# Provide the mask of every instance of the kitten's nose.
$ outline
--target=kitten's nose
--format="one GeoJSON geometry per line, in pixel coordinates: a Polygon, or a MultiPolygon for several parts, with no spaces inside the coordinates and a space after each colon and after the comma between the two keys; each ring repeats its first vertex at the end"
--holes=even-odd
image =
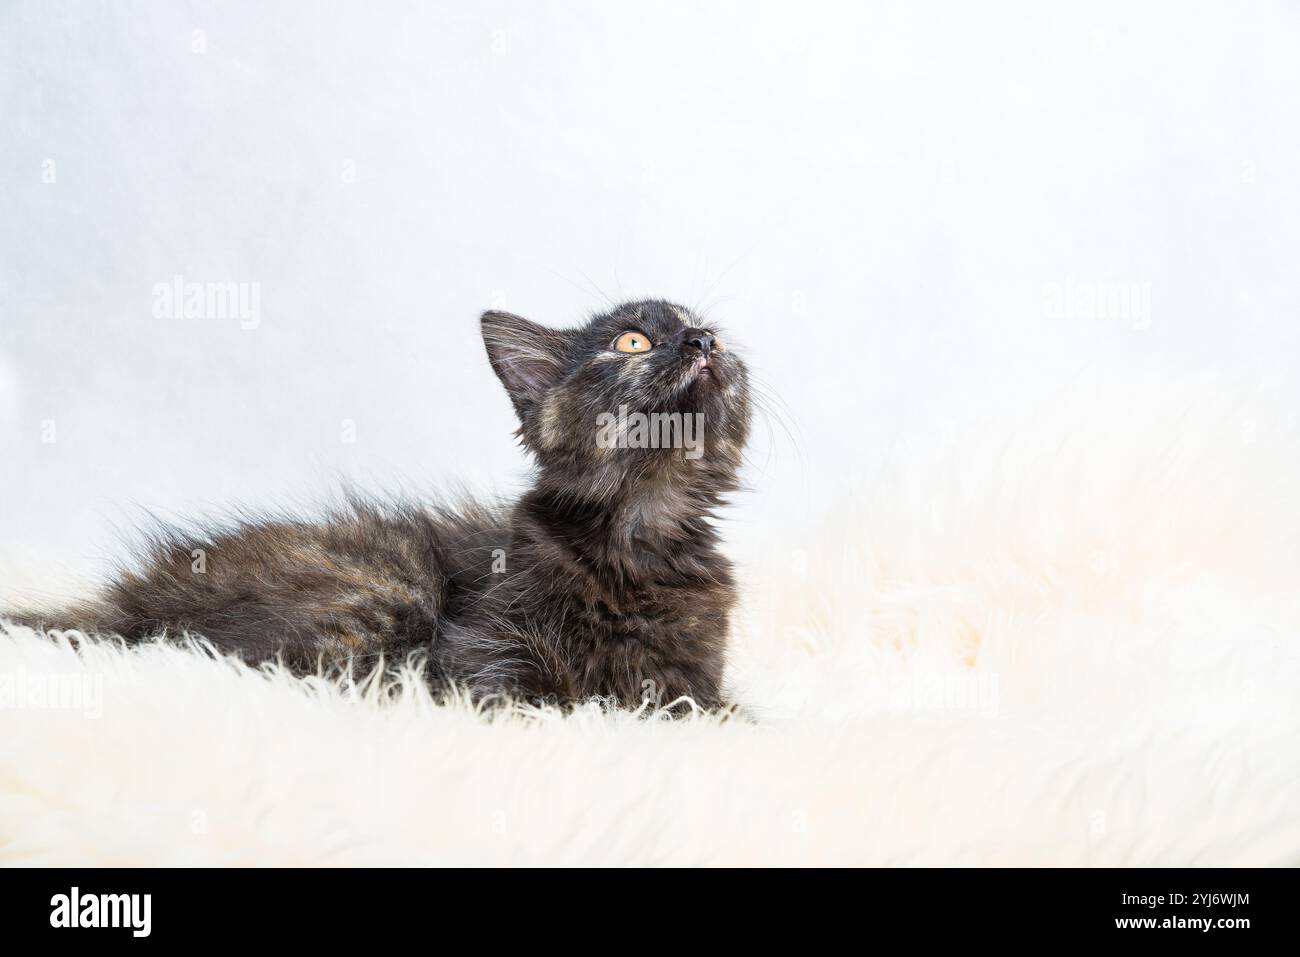
{"type": "Polygon", "coordinates": [[[686,343],[696,348],[706,357],[710,355],[715,340],[713,336],[700,329],[689,329],[686,333],[686,343]]]}

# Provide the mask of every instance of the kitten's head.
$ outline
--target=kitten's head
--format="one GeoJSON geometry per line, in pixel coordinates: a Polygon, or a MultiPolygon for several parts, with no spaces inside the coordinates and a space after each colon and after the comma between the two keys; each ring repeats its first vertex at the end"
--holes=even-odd
{"type": "Polygon", "coordinates": [[[521,422],[518,434],[542,465],[596,470],[593,479],[609,482],[619,476],[735,470],[748,432],[750,413],[749,388],[745,364],[715,328],[682,307],[659,300],[627,303],[574,329],[553,330],[504,312],[485,312],[481,329],[491,364],[507,391],[521,422]]]}

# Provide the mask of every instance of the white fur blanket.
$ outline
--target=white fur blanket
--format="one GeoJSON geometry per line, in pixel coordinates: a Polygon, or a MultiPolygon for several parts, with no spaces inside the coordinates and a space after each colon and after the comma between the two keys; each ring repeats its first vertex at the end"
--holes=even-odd
{"type": "MultiPolygon", "coordinates": [[[[662,720],[588,708],[572,715],[522,710],[483,717],[466,706],[435,706],[415,679],[382,695],[373,684],[343,687],[255,671],[179,649],[52,641],[19,628],[0,638],[0,862],[11,864],[1300,864],[1300,517],[1294,436],[1257,408],[1253,393],[1231,404],[1126,398],[1085,416],[1036,414],[894,463],[854,484],[861,492],[821,524],[743,564],[750,593],[729,668],[734,697],[752,707],[756,721],[662,720]]],[[[54,585],[42,569],[16,559],[0,570],[7,596],[54,585]]]]}

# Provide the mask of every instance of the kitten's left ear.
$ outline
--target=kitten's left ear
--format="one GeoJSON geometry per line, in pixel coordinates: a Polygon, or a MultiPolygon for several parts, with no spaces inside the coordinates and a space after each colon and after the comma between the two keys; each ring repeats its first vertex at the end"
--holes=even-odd
{"type": "Polygon", "coordinates": [[[510,313],[490,311],[481,316],[482,334],[492,368],[503,384],[521,419],[562,377],[564,365],[563,361],[566,339],[562,333],[541,326],[510,313]]]}

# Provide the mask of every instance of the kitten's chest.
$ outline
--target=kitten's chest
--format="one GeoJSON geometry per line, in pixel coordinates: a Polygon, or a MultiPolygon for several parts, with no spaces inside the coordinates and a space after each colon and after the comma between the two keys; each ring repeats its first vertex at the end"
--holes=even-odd
{"type": "Polygon", "coordinates": [[[686,695],[705,708],[718,704],[730,607],[729,597],[702,592],[691,596],[659,596],[656,601],[631,603],[631,607],[612,607],[601,602],[584,610],[580,626],[558,638],[575,661],[574,675],[581,696],[610,696],[631,707],[647,700],[661,706],[686,695]]]}
{"type": "Polygon", "coordinates": [[[727,610],[720,610],[709,616],[678,609],[644,608],[621,610],[602,605],[586,610],[585,621],[586,639],[595,644],[628,644],[639,645],[650,650],[668,653],[679,647],[689,647],[725,638],[727,610]]]}
{"type": "Polygon", "coordinates": [[[530,567],[506,588],[491,595],[502,613],[483,624],[496,629],[504,618],[509,624],[500,635],[512,642],[512,636],[527,636],[527,642],[515,642],[528,660],[518,671],[526,675],[521,691],[541,697],[576,699],[603,697],[635,709],[647,700],[663,705],[686,696],[707,709],[720,705],[724,653],[735,592],[726,566],[715,566],[706,574],[661,579],[644,576],[632,579],[633,585],[573,564],[562,569],[552,565],[544,568],[530,567]]]}

